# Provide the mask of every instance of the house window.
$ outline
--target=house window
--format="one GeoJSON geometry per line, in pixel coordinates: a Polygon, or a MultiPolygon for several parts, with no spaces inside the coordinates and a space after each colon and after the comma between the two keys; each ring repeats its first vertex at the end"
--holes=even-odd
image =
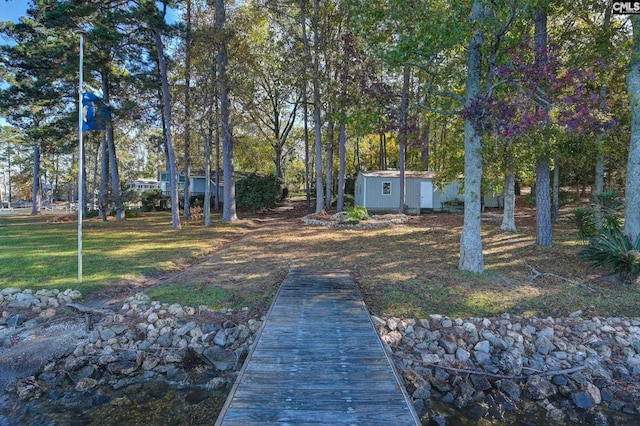
{"type": "Polygon", "coordinates": [[[385,195],[390,195],[391,193],[391,182],[383,182],[382,185],[382,194],[385,195]]]}

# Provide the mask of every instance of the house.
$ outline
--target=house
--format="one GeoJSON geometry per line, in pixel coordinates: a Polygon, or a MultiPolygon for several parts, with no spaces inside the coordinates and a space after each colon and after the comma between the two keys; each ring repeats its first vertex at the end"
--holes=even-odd
{"type": "MultiPolygon", "coordinates": [[[[204,195],[206,188],[206,176],[190,176],[189,181],[189,189],[192,196],[200,196],[204,195]]],[[[168,195],[170,191],[169,186],[169,173],[165,171],[161,171],[159,174],[160,182],[159,187],[163,194],[168,195]]],[[[178,175],[178,191],[184,191],[185,185],[185,177],[183,172],[178,175]]],[[[213,198],[216,194],[216,184],[214,179],[210,179],[210,189],[213,198]]],[[[219,183],[221,194],[223,190],[223,183],[219,183]]]]}
{"type": "Polygon", "coordinates": [[[147,179],[139,178],[134,181],[127,184],[127,189],[134,189],[142,193],[150,190],[159,188],[159,184],[157,180],[153,179],[147,179]]]}
{"type": "MultiPolygon", "coordinates": [[[[436,173],[429,171],[405,171],[405,202],[407,213],[418,214],[424,211],[440,211],[447,208],[452,203],[460,202],[464,199],[460,193],[461,184],[457,180],[447,185],[442,189],[437,188],[435,183],[436,173]]],[[[400,174],[398,170],[387,170],[383,171],[363,171],[358,174],[355,184],[355,206],[364,206],[371,212],[391,212],[398,211],[399,206],[400,174]]]]}

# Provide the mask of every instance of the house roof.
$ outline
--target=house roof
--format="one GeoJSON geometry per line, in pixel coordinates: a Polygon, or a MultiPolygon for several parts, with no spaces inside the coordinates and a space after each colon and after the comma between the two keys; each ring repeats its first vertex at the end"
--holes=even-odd
{"type": "MultiPolygon", "coordinates": [[[[365,177],[395,178],[400,178],[400,172],[397,170],[380,170],[376,171],[366,171],[360,172],[365,177]]],[[[405,178],[414,178],[433,179],[437,176],[436,172],[430,171],[405,171],[405,178]]]]}

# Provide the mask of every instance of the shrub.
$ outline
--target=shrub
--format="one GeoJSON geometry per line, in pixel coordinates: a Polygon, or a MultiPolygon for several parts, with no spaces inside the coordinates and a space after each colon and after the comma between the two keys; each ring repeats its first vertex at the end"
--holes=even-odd
{"type": "Polygon", "coordinates": [[[607,229],[620,229],[622,226],[621,211],[624,206],[624,203],[617,192],[613,191],[605,191],[594,194],[594,202],[596,207],[600,209],[602,215],[603,227],[607,229]]]}
{"type": "Polygon", "coordinates": [[[99,213],[100,212],[96,209],[91,209],[89,210],[88,210],[84,216],[86,219],[98,217],[99,213]]]}
{"type": "Polygon", "coordinates": [[[275,205],[280,194],[280,189],[281,181],[274,175],[265,175],[263,176],[253,173],[240,180],[236,183],[236,202],[239,207],[247,208],[253,213],[260,209],[271,207],[275,205]]]}
{"type": "Polygon", "coordinates": [[[162,201],[167,197],[164,197],[159,189],[151,189],[141,194],[141,198],[142,210],[147,212],[154,211],[162,207],[162,201]]]}
{"type": "Polygon", "coordinates": [[[613,272],[620,273],[625,282],[631,282],[637,278],[640,274],[640,235],[633,244],[624,234],[622,230],[618,228],[612,229],[604,229],[601,234],[591,239],[589,245],[580,251],[580,257],[589,262],[595,267],[604,267],[611,268],[613,272]]]}
{"type": "Polygon", "coordinates": [[[596,234],[596,230],[595,215],[593,210],[589,208],[576,208],[573,212],[568,218],[570,223],[575,226],[578,230],[578,234],[580,239],[585,240],[592,237],[596,234]]]}
{"type": "Polygon", "coordinates": [[[346,210],[347,214],[347,218],[351,220],[365,220],[369,219],[369,215],[366,208],[362,206],[354,206],[352,207],[351,207],[346,210]]]}

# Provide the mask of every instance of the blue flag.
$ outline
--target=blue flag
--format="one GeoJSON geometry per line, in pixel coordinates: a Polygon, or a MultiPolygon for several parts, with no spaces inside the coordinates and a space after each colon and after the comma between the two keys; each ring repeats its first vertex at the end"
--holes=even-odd
{"type": "Polygon", "coordinates": [[[97,96],[91,93],[85,92],[83,95],[82,100],[83,108],[82,131],[99,130],[104,130],[107,121],[109,117],[109,107],[97,96]]]}

